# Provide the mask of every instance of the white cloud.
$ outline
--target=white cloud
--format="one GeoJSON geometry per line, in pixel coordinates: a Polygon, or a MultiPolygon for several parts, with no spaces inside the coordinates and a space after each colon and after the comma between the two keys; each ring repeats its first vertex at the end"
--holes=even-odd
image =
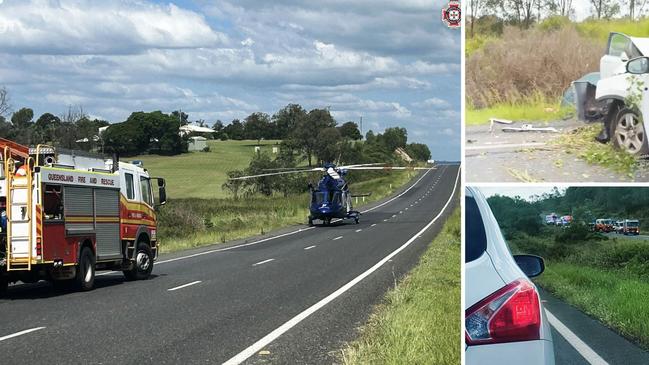
{"type": "Polygon", "coordinates": [[[100,2],[85,0],[64,0],[54,1],[35,0],[10,2],[4,5],[0,14],[0,28],[3,34],[0,38],[0,47],[5,52],[24,54],[30,53],[43,54],[128,54],[140,52],[144,48],[180,48],[213,46],[227,42],[227,36],[212,29],[206,22],[204,17],[194,12],[182,9],[172,4],[164,6],[141,2],[100,2]]]}
{"type": "Polygon", "coordinates": [[[415,102],[411,104],[418,108],[427,108],[442,109],[449,108],[451,104],[447,101],[443,99],[435,97],[431,98],[429,98],[419,102],[415,102]]]}

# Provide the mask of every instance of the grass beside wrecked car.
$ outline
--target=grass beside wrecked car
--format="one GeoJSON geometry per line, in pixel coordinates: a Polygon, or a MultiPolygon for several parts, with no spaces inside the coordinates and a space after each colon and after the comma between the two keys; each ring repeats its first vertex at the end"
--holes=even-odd
{"type": "Polygon", "coordinates": [[[624,151],[614,148],[611,142],[603,144],[596,141],[595,138],[600,132],[602,127],[601,123],[597,123],[579,128],[568,134],[561,135],[554,143],[562,147],[566,154],[573,155],[591,164],[598,164],[625,175],[631,177],[638,167],[638,162],[633,156],[624,151]]]}
{"type": "Polygon", "coordinates": [[[459,317],[460,291],[460,210],[456,209],[445,225],[441,233],[434,239],[426,253],[422,257],[419,264],[408,277],[386,295],[385,302],[378,307],[367,325],[363,328],[360,338],[346,347],[342,354],[342,360],[346,364],[460,364],[460,345],[458,336],[461,330],[459,317]]]}
{"type": "Polygon", "coordinates": [[[495,118],[506,119],[515,121],[538,122],[547,122],[561,120],[574,114],[574,110],[570,108],[561,108],[557,102],[536,99],[524,102],[512,103],[498,103],[486,108],[477,109],[471,107],[467,107],[466,114],[466,125],[481,125],[488,124],[491,118],[495,118]]]}

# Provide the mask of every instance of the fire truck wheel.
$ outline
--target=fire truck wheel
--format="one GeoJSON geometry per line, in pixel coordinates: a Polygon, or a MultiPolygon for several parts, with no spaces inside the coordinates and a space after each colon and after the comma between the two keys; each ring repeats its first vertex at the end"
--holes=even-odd
{"type": "Polygon", "coordinates": [[[137,250],[135,258],[135,262],[133,268],[130,270],[123,271],[125,277],[129,280],[143,280],[148,278],[152,272],[154,259],[152,251],[148,244],[144,242],[138,242],[137,246],[137,250]]]}
{"type": "Polygon", "coordinates": [[[85,291],[91,290],[94,286],[95,272],[95,257],[92,251],[89,247],[84,247],[81,251],[79,262],[75,279],[76,285],[80,290],[85,291]]]}

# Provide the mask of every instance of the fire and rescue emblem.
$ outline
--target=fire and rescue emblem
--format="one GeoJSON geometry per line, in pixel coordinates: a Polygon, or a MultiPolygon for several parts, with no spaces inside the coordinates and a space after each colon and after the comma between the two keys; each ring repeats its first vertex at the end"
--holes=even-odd
{"type": "Polygon", "coordinates": [[[459,28],[461,25],[461,9],[459,0],[450,0],[447,7],[442,9],[442,20],[446,23],[449,28],[459,28]]]}

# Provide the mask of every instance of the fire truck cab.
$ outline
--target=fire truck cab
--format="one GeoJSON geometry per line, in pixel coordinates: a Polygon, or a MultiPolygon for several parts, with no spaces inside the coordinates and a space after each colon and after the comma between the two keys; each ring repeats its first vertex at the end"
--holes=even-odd
{"type": "Polygon", "coordinates": [[[42,145],[30,148],[0,138],[0,293],[6,291],[9,282],[34,282],[45,279],[55,283],[72,283],[80,290],[92,290],[96,270],[120,270],[128,280],[147,279],[151,273],[158,251],[157,225],[155,207],[166,202],[165,180],[161,178],[151,178],[145,168],[85,152],[60,149],[42,145]],[[151,180],[157,180],[158,191],[156,203],[153,192],[151,180]]]}

